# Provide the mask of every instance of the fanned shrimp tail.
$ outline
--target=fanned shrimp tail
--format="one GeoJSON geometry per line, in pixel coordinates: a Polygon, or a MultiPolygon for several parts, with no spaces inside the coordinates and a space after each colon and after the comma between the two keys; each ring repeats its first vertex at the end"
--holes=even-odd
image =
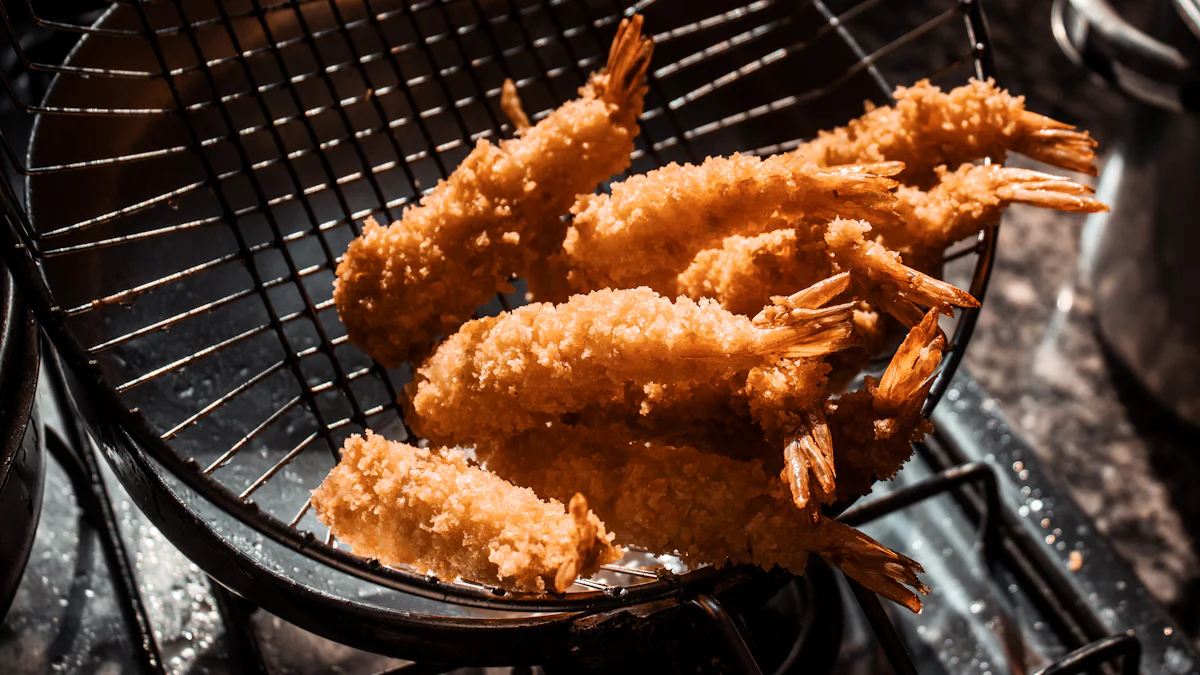
{"type": "Polygon", "coordinates": [[[1073,126],[1027,110],[1022,110],[1017,119],[1018,130],[1013,147],[1014,151],[1032,158],[1058,167],[1096,176],[1098,172],[1094,164],[1096,142],[1087,131],[1078,130],[1073,126]]]}
{"type": "Polygon", "coordinates": [[[878,384],[873,390],[874,407],[877,411],[902,416],[918,412],[926,397],[934,374],[940,362],[945,346],[945,336],[938,326],[936,310],[930,310],[919,323],[911,329],[893,357],[878,384]]]}
{"type": "Polygon", "coordinates": [[[1031,170],[1008,167],[998,167],[996,171],[999,185],[996,192],[998,197],[1005,202],[1026,204],[1063,211],[1090,213],[1107,211],[1108,207],[1092,196],[1094,190],[1088,186],[1077,183],[1067,178],[1031,170]]]}
{"type": "Polygon", "coordinates": [[[753,318],[754,325],[765,328],[773,328],[771,332],[779,337],[772,340],[771,353],[778,352],[779,356],[796,357],[820,356],[854,345],[853,318],[855,303],[850,302],[828,307],[821,306],[848,289],[850,282],[850,275],[842,273],[821,281],[790,296],[774,296],[771,305],[766,307],[753,318]]]}
{"type": "Polygon", "coordinates": [[[594,79],[592,84],[597,89],[598,97],[613,105],[624,107],[635,97],[639,98],[644,94],[645,88],[644,80],[653,52],[653,41],[642,34],[644,17],[636,15],[622,20],[611,46],[606,67],[599,77],[594,79]]]}
{"type": "Polygon", "coordinates": [[[829,309],[837,312],[809,322],[769,330],[755,350],[756,354],[790,358],[800,358],[821,356],[839,351],[854,345],[856,341],[853,331],[853,305],[849,303],[829,309]]]}
{"type": "Polygon", "coordinates": [[[769,326],[782,325],[786,322],[807,320],[825,315],[841,307],[821,308],[825,304],[844,292],[849,288],[851,281],[849,272],[844,272],[818,282],[807,288],[788,296],[771,296],[772,304],[762,309],[753,319],[754,324],[760,326],[769,326]]]}
{"type": "Polygon", "coordinates": [[[805,412],[801,431],[786,441],[784,452],[785,465],[780,475],[788,485],[796,508],[808,510],[815,523],[821,514],[816,506],[820,503],[832,503],[836,495],[836,472],[834,462],[832,436],[822,410],[805,412]]]}
{"type": "Polygon", "coordinates": [[[922,603],[916,592],[926,595],[930,589],[922,583],[918,575],[924,573],[922,566],[914,560],[893,551],[875,541],[857,529],[833,520],[822,518],[818,526],[818,538],[820,543],[816,551],[828,563],[837,568],[864,587],[917,613],[921,613],[922,603]]]}

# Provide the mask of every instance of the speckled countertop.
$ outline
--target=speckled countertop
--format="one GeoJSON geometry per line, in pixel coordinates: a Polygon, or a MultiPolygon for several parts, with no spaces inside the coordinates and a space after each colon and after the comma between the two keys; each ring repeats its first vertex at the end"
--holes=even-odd
{"type": "MultiPolygon", "coordinates": [[[[1002,225],[997,264],[978,328],[965,357],[966,366],[1000,404],[1056,480],[1069,491],[1183,629],[1196,639],[1200,628],[1200,433],[1182,426],[1140,392],[1130,376],[1106,354],[1094,331],[1090,292],[1077,273],[1083,217],[1014,206],[1002,225]]],[[[999,77],[1004,86],[1027,96],[1029,108],[1089,129],[1104,149],[1111,149],[1121,136],[1130,106],[1072,66],[1056,47],[1049,29],[1050,3],[995,1],[987,3],[999,77]]]]}

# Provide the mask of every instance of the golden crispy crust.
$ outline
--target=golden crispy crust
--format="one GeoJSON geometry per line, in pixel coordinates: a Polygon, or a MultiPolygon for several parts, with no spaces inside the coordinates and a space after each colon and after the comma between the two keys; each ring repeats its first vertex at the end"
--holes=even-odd
{"type": "Polygon", "coordinates": [[[1076,131],[1073,127],[1025,110],[1023,98],[998,88],[992,80],[973,80],[946,93],[924,79],[909,87],[897,87],[894,106],[875,107],[868,104],[866,113],[843,127],[820,132],[817,138],[792,151],[797,157],[824,166],[891,160],[904,162],[906,167],[900,177],[906,184],[927,185],[934,178],[933,171],[939,165],[957,165],[987,157],[1002,164],[1009,149],[1059,167],[1094,174],[1094,142],[1086,132],[1076,131]]]}
{"type": "Polygon", "coordinates": [[[649,58],[649,42],[640,36],[641,17],[623,25],[617,41],[625,51],[610,56],[621,69],[597,73],[580,91],[581,98],[566,103],[516,138],[494,145],[482,139],[456,170],[389,227],[368,221],[361,236],[352,242],[337,269],[334,299],[351,341],[385,366],[393,367],[419,354],[430,340],[455,328],[498,291],[510,290],[509,279],[514,274],[530,276],[531,285],[554,285],[554,272],[545,269],[548,257],[559,253],[566,227],[561,221],[578,194],[592,191],[603,181],[628,167],[645,89],[641,81],[649,58]]]}
{"type": "Polygon", "coordinates": [[[479,467],[469,464],[461,451],[453,449],[431,450],[389,441],[368,431],[365,438],[355,435],[346,441],[341,461],[311,495],[317,517],[358,554],[391,565],[409,565],[447,580],[459,578],[521,591],[565,590],[578,575],[587,576],[621,555],[610,543],[611,536],[580,495],[568,495],[570,511],[557,501],[542,501],[532,490],[516,486],[479,467]]]}
{"type": "Polygon", "coordinates": [[[489,468],[510,479],[530,486],[543,495],[566,495],[582,490],[593,496],[595,511],[618,530],[619,542],[658,551],[676,551],[691,564],[755,564],[767,569],[776,566],[801,574],[812,551],[854,573],[859,581],[917,611],[921,603],[904,585],[922,588],[915,575],[921,566],[878,545],[857,531],[824,518],[812,520],[793,507],[788,488],[782,481],[764,471],[760,461],[744,462],[686,447],[670,446],[631,437],[623,425],[590,427],[551,425],[501,444],[479,448],[489,468]]]}
{"type": "Polygon", "coordinates": [[[680,298],[673,302],[645,288],[624,290],[605,290],[574,296],[562,305],[540,303],[523,306],[498,317],[472,321],[440,345],[408,385],[414,430],[435,442],[468,444],[523,431],[597,404],[628,400],[631,395],[651,405],[661,397],[686,398],[694,391],[718,386],[750,369],[798,349],[807,354],[823,333],[812,334],[806,325],[759,328],[746,317],[731,314],[712,301],[680,298]]]}
{"type": "Polygon", "coordinates": [[[671,164],[612,185],[612,195],[582,195],[573,208],[574,219],[563,246],[572,268],[571,283],[578,291],[645,286],[669,295],[677,292],[676,278],[702,250],[719,245],[724,238],[733,235],[753,236],[779,227],[775,223],[805,218],[829,219],[842,214],[886,220],[893,218],[894,198],[891,191],[897,183],[886,177],[900,169],[899,165],[887,164],[821,169],[783,154],[765,159],[735,154],[730,157],[711,157],[700,165],[671,164]]]}

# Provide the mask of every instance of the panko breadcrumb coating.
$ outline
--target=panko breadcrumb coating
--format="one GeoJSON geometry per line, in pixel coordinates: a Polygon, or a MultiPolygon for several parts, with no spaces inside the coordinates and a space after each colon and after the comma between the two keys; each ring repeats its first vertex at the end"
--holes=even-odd
{"type": "Polygon", "coordinates": [[[787,486],[764,471],[760,461],[744,462],[687,447],[670,446],[633,439],[621,425],[590,428],[553,424],[499,446],[481,450],[488,467],[511,480],[527,484],[543,495],[561,495],[584,491],[593,496],[596,512],[617,529],[620,544],[641,546],[653,551],[676,551],[691,564],[755,564],[767,569],[777,565],[799,575],[804,572],[810,552],[815,552],[869,588],[917,612],[921,602],[906,585],[925,592],[916,575],[922,570],[919,564],[880,545],[854,529],[823,517],[814,522],[793,508],[787,486]]]}
{"type": "Polygon", "coordinates": [[[910,87],[898,87],[894,93],[895,105],[876,108],[868,103],[866,113],[843,127],[820,132],[817,138],[798,147],[792,154],[822,166],[887,161],[902,161],[906,167],[900,178],[905,184],[926,185],[934,178],[933,170],[940,165],[954,166],[988,157],[1001,164],[1009,150],[1061,168],[1096,175],[1093,149],[1096,144],[1087,132],[1024,109],[1024,97],[1012,95],[996,86],[993,80],[973,80],[946,93],[922,79],[910,87]]]}
{"type": "Polygon", "coordinates": [[[805,287],[831,275],[833,263],[823,239],[825,224],[799,223],[795,225],[754,236],[734,235],[726,238],[717,246],[700,252],[677,277],[677,289],[680,294],[693,298],[709,297],[718,300],[723,307],[736,314],[753,315],[769,302],[769,297],[790,293],[793,289],[805,287]]]}
{"type": "Polygon", "coordinates": [[[821,169],[784,154],[765,159],[736,154],[730,157],[711,157],[699,165],[670,165],[612,184],[612,195],[581,195],[571,212],[575,216],[563,245],[571,270],[571,286],[582,292],[599,289],[646,286],[665,294],[676,293],[676,278],[702,250],[718,245],[725,237],[738,234],[750,237],[775,228],[774,221],[804,219],[828,220],[839,215],[868,218],[885,223],[895,218],[893,190],[897,184],[888,177],[903,168],[895,163],[821,169]]]}
{"type": "Polygon", "coordinates": [[[710,300],[666,299],[645,288],[603,291],[574,296],[564,304],[534,303],[494,317],[471,321],[440,345],[407,386],[412,413],[408,418],[416,432],[439,443],[468,445],[494,437],[507,436],[605,402],[627,400],[631,393],[649,401],[662,394],[685,398],[690,391],[714,386],[778,357],[820,355],[844,346],[850,333],[848,309],[828,312],[809,321],[794,322],[784,316],[774,325],[755,326],[748,317],[733,315],[710,300]]]}
{"type": "Polygon", "coordinates": [[[641,35],[641,16],[622,21],[605,69],[595,74],[580,91],[580,98],[564,104],[518,137],[494,145],[482,139],[454,172],[389,227],[368,220],[361,236],[352,241],[336,272],[334,299],[350,340],[383,365],[394,367],[420,353],[431,339],[455,328],[498,291],[508,290],[510,275],[521,274],[551,284],[540,268],[561,249],[565,226],[560,222],[579,193],[592,192],[600,183],[629,166],[645,89],[643,81],[653,45],[641,35]]]}
{"type": "Polygon", "coordinates": [[[390,441],[368,431],[365,437],[354,435],[345,442],[341,460],[312,495],[312,505],[319,520],[358,555],[375,559],[386,565],[408,565],[448,580],[459,578],[521,591],[566,590],[578,576],[587,576],[622,555],[610,544],[611,536],[580,494],[569,495],[569,510],[557,501],[543,501],[530,489],[516,486],[479,467],[470,464],[459,449],[425,449],[390,441]]]}
{"type": "MultiPolygon", "coordinates": [[[[1069,179],[1029,170],[992,165],[980,166],[968,164],[953,172],[937,168],[938,185],[927,191],[907,186],[897,188],[899,223],[874,225],[872,237],[878,236],[885,246],[915,260],[909,266],[923,270],[932,259],[940,261],[945,248],[996,223],[1008,204],[1020,203],[1058,210],[1093,213],[1107,208],[1091,196],[1092,189],[1069,179]]],[[[712,297],[733,313],[750,314],[766,303],[767,298],[810,284],[848,266],[826,247],[824,223],[799,222],[785,223],[776,218],[771,221],[779,228],[753,237],[737,235],[725,238],[718,246],[700,252],[677,277],[677,292],[694,298],[712,297]]]]}

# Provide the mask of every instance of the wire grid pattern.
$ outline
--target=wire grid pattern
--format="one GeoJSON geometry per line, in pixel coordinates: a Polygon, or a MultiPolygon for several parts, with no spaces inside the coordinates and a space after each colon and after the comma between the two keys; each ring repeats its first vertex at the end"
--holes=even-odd
{"type": "MultiPolygon", "coordinates": [[[[737,151],[767,154],[791,149],[817,130],[857,115],[864,97],[886,102],[888,63],[916,49],[936,51],[940,66],[928,75],[949,85],[986,72],[987,53],[972,31],[978,19],[975,3],[949,0],[938,14],[896,20],[894,33],[859,43],[849,38],[856,20],[898,3],[790,3],[762,0],[744,4],[658,2],[437,0],[407,4],[369,0],[166,0],[117,2],[92,26],[49,19],[32,0],[24,0],[25,23],[4,11],[8,45],[25,71],[57,77],[43,104],[20,100],[6,75],[8,96],[19,111],[38,115],[30,161],[21,160],[4,138],[5,158],[29,186],[24,210],[18,209],[21,242],[36,261],[75,354],[96,370],[128,414],[131,428],[160,460],[244,522],[345,571],[400,589],[488,607],[504,598],[523,608],[566,609],[594,602],[648,599],[668,592],[657,559],[644,552],[579,584],[566,600],[501,592],[463,582],[447,583],[367,563],[341,551],[311,515],[306,495],[333,465],[344,437],[370,427],[399,439],[407,436],[396,400],[410,372],[386,371],[348,344],[330,295],[336,261],[365,218],[391,219],[451,171],[479,139],[496,140],[510,131],[498,105],[501,81],[512,77],[535,121],[568,97],[603,60],[619,18],[642,11],[657,45],[633,171],[737,151]],[[66,32],[86,37],[66,64],[40,63],[23,53],[21,30],[66,32]]],[[[993,241],[990,234],[948,256],[977,258],[971,290],[981,296],[993,241]]],[[[951,371],[974,321],[973,312],[957,324],[947,369],[951,371]]],[[[483,310],[493,313],[520,303],[520,287],[483,310]]],[[[6,181],[5,196],[15,206],[24,200],[6,181]]]]}

